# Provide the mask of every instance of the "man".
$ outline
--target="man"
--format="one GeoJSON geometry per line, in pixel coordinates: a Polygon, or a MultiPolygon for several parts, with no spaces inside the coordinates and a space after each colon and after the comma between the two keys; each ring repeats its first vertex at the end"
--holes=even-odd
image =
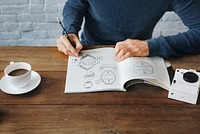
{"type": "Polygon", "coordinates": [[[200,53],[200,0],[128,0],[68,0],[64,7],[63,13],[64,23],[65,27],[69,34],[70,39],[76,46],[74,49],[65,36],[61,36],[57,41],[58,50],[68,55],[73,55],[78,56],[79,51],[82,49],[83,45],[115,45],[115,54],[118,61],[122,61],[128,57],[137,56],[158,56],[166,58],[185,55],[190,54],[196,54],[200,53]],[[165,36],[159,36],[161,37],[151,39],[153,30],[155,26],[160,19],[166,11],[174,11],[181,18],[183,22],[189,29],[187,32],[181,33],[176,34],[178,35],[163,37],[165,36]],[[77,35],[81,27],[83,21],[83,17],[85,17],[85,23],[83,31],[80,40],[77,35]]]}

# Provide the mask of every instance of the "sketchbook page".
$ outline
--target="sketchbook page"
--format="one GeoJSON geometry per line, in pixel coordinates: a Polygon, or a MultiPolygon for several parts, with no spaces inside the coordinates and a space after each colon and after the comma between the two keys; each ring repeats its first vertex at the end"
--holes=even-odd
{"type": "Polygon", "coordinates": [[[119,67],[121,75],[121,79],[124,84],[129,81],[132,80],[137,79],[141,79],[156,85],[168,90],[170,83],[169,76],[163,58],[157,57],[131,57],[119,63],[119,67]]]}
{"type": "Polygon", "coordinates": [[[68,66],[66,78],[65,93],[90,92],[107,91],[114,90],[116,91],[120,90],[119,82],[118,77],[118,69],[116,65],[116,60],[114,56],[114,48],[96,48],[98,49],[83,50],[81,51],[81,55],[79,57],[69,56],[68,62],[68,66]]]}

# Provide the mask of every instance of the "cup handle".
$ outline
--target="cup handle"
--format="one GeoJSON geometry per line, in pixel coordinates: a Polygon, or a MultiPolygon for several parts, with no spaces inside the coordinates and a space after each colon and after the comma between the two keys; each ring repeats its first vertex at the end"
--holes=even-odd
{"type": "Polygon", "coordinates": [[[12,61],[11,60],[10,65],[14,63],[14,61],[12,61]]]}

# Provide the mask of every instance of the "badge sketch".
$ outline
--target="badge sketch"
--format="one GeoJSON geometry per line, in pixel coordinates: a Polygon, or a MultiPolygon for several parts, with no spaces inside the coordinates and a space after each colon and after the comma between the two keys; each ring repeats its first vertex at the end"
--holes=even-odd
{"type": "Polygon", "coordinates": [[[153,66],[150,64],[144,61],[139,61],[133,65],[133,70],[136,74],[137,73],[141,75],[145,75],[152,74],[154,73],[153,66]]]}
{"type": "Polygon", "coordinates": [[[100,66],[100,70],[106,69],[110,68],[111,69],[117,70],[117,66],[116,66],[109,64],[102,64],[104,65],[100,66]]]}
{"type": "Polygon", "coordinates": [[[87,80],[91,80],[95,77],[95,73],[92,71],[90,71],[86,73],[83,77],[87,80]]]}
{"type": "Polygon", "coordinates": [[[91,81],[88,81],[84,83],[84,87],[87,88],[91,88],[93,84],[91,81]]]}
{"type": "Polygon", "coordinates": [[[114,72],[109,70],[105,71],[104,71],[101,76],[101,79],[104,84],[106,84],[110,85],[114,83],[116,79],[116,76],[114,72]]]}
{"type": "Polygon", "coordinates": [[[73,64],[76,66],[78,66],[83,69],[85,70],[89,70],[95,66],[95,65],[100,64],[100,63],[103,59],[103,57],[96,57],[92,55],[88,54],[87,55],[72,59],[71,62],[73,64]]]}

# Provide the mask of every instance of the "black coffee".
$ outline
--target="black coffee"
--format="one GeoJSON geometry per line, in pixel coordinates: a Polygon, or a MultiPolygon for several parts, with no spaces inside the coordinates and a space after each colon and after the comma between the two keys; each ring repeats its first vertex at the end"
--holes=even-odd
{"type": "Polygon", "coordinates": [[[17,69],[12,71],[8,74],[11,76],[19,76],[24,74],[28,72],[28,70],[24,69],[17,69]]]}

